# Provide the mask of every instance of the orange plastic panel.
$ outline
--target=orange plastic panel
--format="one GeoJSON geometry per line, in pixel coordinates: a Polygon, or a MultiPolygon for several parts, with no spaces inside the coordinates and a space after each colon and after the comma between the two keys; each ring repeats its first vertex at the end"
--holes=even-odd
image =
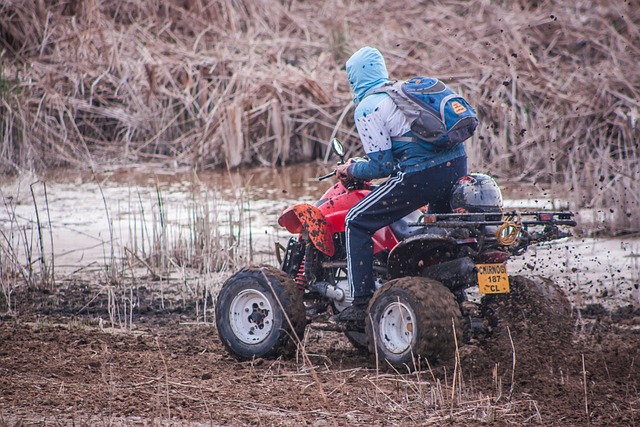
{"type": "Polygon", "coordinates": [[[332,238],[327,229],[327,222],[325,217],[318,207],[305,203],[294,206],[286,210],[279,219],[278,223],[292,233],[300,233],[305,228],[308,232],[309,237],[318,250],[330,256],[334,254],[335,250],[332,238]]]}

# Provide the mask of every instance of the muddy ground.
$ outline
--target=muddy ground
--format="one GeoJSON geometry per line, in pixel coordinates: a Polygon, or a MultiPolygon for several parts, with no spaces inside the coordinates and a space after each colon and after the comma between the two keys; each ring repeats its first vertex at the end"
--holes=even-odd
{"type": "Polygon", "coordinates": [[[495,299],[491,306],[503,316],[490,336],[471,340],[460,347],[460,364],[444,363],[416,373],[392,373],[379,368],[373,359],[353,348],[340,333],[307,329],[303,347],[294,358],[283,360],[257,360],[239,363],[225,352],[211,323],[197,322],[196,301],[183,300],[172,305],[162,301],[142,283],[136,289],[132,330],[111,327],[109,294],[88,283],[70,283],[51,292],[16,290],[12,297],[16,309],[0,318],[0,426],[29,425],[124,425],[243,426],[248,425],[319,426],[448,425],[636,426],[640,424],[640,313],[628,307],[609,312],[596,305],[569,310],[558,318],[555,308],[527,306],[526,295],[520,301],[495,299]]]}

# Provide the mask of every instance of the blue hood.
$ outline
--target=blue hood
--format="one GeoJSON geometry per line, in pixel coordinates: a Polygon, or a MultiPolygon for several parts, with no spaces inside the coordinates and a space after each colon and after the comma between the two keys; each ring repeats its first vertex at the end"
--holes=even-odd
{"type": "Polygon", "coordinates": [[[358,103],[363,99],[367,92],[382,85],[387,82],[389,77],[383,56],[378,49],[366,46],[362,48],[352,55],[346,63],[346,70],[349,83],[354,94],[354,103],[358,103]]]}

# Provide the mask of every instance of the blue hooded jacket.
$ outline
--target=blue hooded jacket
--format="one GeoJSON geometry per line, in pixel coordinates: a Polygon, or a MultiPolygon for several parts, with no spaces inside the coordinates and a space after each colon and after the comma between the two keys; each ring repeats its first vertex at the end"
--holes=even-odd
{"type": "Polygon", "coordinates": [[[369,161],[356,163],[349,167],[349,173],[360,179],[372,179],[388,176],[395,170],[401,170],[405,172],[414,172],[438,165],[458,157],[466,155],[463,143],[449,150],[435,151],[430,144],[420,142],[394,141],[394,137],[402,136],[397,127],[389,122],[389,117],[384,116],[384,109],[380,108],[382,102],[388,99],[388,95],[381,93],[365,96],[371,90],[380,87],[389,81],[389,76],[383,56],[377,49],[368,46],[362,48],[353,54],[346,63],[347,77],[354,96],[354,102],[357,106],[354,115],[359,134],[369,161]]]}

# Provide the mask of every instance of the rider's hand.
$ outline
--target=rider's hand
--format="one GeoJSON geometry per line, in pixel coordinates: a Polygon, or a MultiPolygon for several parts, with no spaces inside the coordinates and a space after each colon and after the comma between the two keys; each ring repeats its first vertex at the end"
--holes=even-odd
{"type": "Polygon", "coordinates": [[[353,179],[353,175],[351,175],[349,171],[349,167],[352,163],[350,162],[342,165],[338,165],[336,169],[336,175],[339,180],[343,183],[344,183],[353,179]]]}

